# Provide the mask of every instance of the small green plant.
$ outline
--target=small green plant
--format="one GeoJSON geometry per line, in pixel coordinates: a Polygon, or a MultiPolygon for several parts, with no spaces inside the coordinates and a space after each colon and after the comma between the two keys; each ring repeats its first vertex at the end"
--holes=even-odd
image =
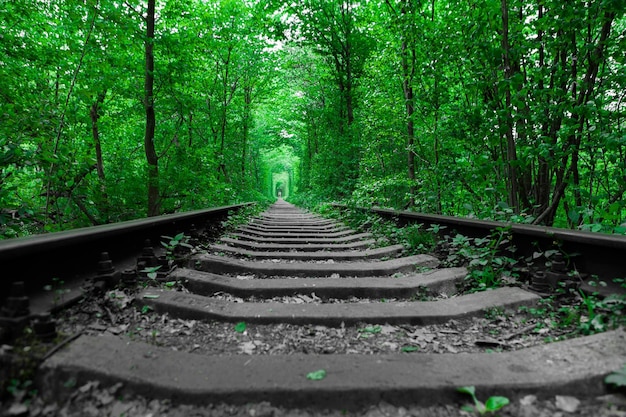
{"type": "Polygon", "coordinates": [[[234,327],[235,332],[239,333],[243,333],[246,331],[247,327],[246,323],[244,322],[238,322],[234,327]]]}
{"type": "Polygon", "coordinates": [[[267,208],[268,204],[262,203],[257,202],[256,204],[244,207],[238,210],[233,212],[229,212],[227,219],[222,222],[222,226],[223,230],[227,233],[233,232],[236,228],[242,225],[248,224],[253,217],[256,216],[267,208]]]}
{"type": "Polygon", "coordinates": [[[46,291],[50,291],[54,293],[53,301],[54,305],[58,304],[63,303],[64,299],[64,295],[71,291],[64,287],[65,281],[59,278],[54,277],[51,284],[46,285],[42,288],[46,291]]]}
{"type": "Polygon", "coordinates": [[[436,294],[429,288],[425,286],[418,286],[417,290],[413,296],[411,298],[412,301],[431,301],[436,298],[436,294]]]}
{"type": "Polygon", "coordinates": [[[503,308],[499,307],[491,307],[493,308],[488,308],[484,310],[485,317],[487,320],[494,321],[502,317],[502,318],[506,318],[506,312],[503,308]]]}
{"type": "Polygon", "coordinates": [[[614,385],[614,386],[622,389],[626,388],[626,363],[621,369],[614,372],[610,374],[605,377],[605,383],[614,385]]]}
{"type": "Polygon", "coordinates": [[[410,224],[398,230],[399,234],[398,239],[407,249],[410,254],[424,253],[433,252],[437,245],[439,239],[435,233],[429,230],[424,230],[422,224],[410,224]]]}
{"type": "Polygon", "coordinates": [[[23,380],[13,378],[10,380],[6,390],[13,396],[14,400],[25,405],[29,405],[32,399],[36,397],[38,393],[38,390],[34,388],[33,381],[29,379],[23,380]]]}
{"type": "Polygon", "coordinates": [[[457,391],[466,394],[470,395],[474,403],[474,406],[463,406],[462,409],[469,412],[477,412],[480,416],[485,415],[488,413],[494,413],[510,403],[509,399],[507,397],[499,396],[490,396],[484,403],[477,399],[474,386],[464,386],[458,388],[457,391]]]}
{"type": "Polygon", "coordinates": [[[166,256],[168,260],[174,260],[176,256],[175,255],[176,251],[189,250],[193,249],[193,246],[188,243],[189,237],[182,233],[180,233],[173,237],[167,236],[160,236],[163,238],[169,240],[166,242],[162,241],[161,244],[166,250],[166,256]]]}
{"type": "MultiPolygon", "coordinates": [[[[614,293],[604,297],[595,291],[589,294],[579,289],[581,302],[580,307],[579,331],[584,334],[591,334],[605,331],[626,324],[626,294],[614,293]]],[[[592,286],[606,286],[606,283],[599,281],[592,281],[588,283],[592,286]]],[[[624,287],[624,279],[615,279],[614,282],[624,287]]]]}
{"type": "Polygon", "coordinates": [[[507,254],[514,254],[516,249],[511,242],[510,227],[499,227],[494,230],[491,236],[482,238],[471,238],[458,233],[452,238],[448,237],[447,247],[448,253],[444,263],[448,266],[467,266],[468,274],[463,282],[461,290],[467,292],[476,292],[498,287],[502,284],[502,276],[506,273],[512,276],[516,276],[515,268],[517,260],[507,254]]]}
{"type": "Polygon", "coordinates": [[[159,266],[152,267],[148,267],[141,270],[138,272],[145,273],[147,277],[153,280],[157,280],[158,272],[162,266],[158,265],[159,266]]]}

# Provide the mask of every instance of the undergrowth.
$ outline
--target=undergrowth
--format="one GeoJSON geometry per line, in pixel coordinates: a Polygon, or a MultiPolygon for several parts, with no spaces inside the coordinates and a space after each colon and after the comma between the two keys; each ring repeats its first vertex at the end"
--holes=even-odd
{"type": "Polygon", "coordinates": [[[466,267],[468,271],[466,278],[459,284],[459,292],[476,292],[498,287],[518,280],[521,266],[514,256],[517,248],[512,244],[510,227],[496,228],[491,235],[486,237],[470,237],[455,233],[444,234],[445,226],[433,225],[426,228],[423,224],[413,223],[400,228],[395,222],[387,220],[376,214],[355,207],[339,208],[324,203],[315,207],[315,211],[324,216],[343,222],[353,229],[362,232],[371,232],[381,245],[402,244],[407,255],[429,253],[438,257],[444,267],[466,267]]]}
{"type": "Polygon", "coordinates": [[[260,202],[246,206],[235,211],[229,212],[228,216],[221,224],[224,233],[229,233],[234,231],[238,227],[249,223],[251,219],[267,209],[271,203],[263,201],[265,202],[260,202]]]}
{"type": "Polygon", "coordinates": [[[459,286],[460,292],[475,292],[500,287],[504,283],[509,284],[518,280],[520,263],[514,255],[517,250],[511,239],[510,227],[495,228],[489,237],[470,237],[460,234],[444,235],[439,246],[443,266],[450,267],[462,266],[467,268],[468,273],[464,280],[459,286]]]}
{"type": "Polygon", "coordinates": [[[439,239],[434,231],[430,228],[424,228],[424,224],[413,224],[402,227],[398,227],[396,223],[385,219],[378,215],[353,207],[341,209],[326,204],[315,207],[315,209],[321,216],[332,218],[342,222],[354,230],[361,232],[368,232],[372,234],[377,241],[379,245],[395,245],[399,244],[404,245],[407,255],[426,253],[430,253],[435,251],[439,239]]]}
{"type": "MultiPolygon", "coordinates": [[[[588,292],[576,287],[567,288],[563,285],[552,295],[543,299],[534,307],[520,307],[520,311],[541,319],[538,323],[538,328],[553,329],[561,329],[566,332],[566,336],[589,335],[615,329],[626,325],[626,293],[614,293],[604,297],[597,291],[588,292]]],[[[588,283],[593,287],[606,286],[605,281],[593,280],[588,283]]],[[[619,278],[612,281],[626,290],[626,280],[619,278]]]]}

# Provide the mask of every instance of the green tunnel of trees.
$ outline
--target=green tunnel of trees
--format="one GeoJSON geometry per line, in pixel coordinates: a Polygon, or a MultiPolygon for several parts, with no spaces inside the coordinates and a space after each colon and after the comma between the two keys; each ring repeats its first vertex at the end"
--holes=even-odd
{"type": "Polygon", "coordinates": [[[0,2],[0,235],[5,238],[253,200],[272,200],[278,194],[298,202],[339,201],[453,215],[506,220],[619,233],[626,233],[626,103],[626,1],[620,0],[577,1],[567,0],[303,0],[296,2],[246,0],[13,0],[0,2]]]}

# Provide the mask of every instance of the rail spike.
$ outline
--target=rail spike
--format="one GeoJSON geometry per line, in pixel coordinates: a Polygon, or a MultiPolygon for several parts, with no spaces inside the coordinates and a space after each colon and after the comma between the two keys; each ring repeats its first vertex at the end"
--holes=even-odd
{"type": "Polygon", "coordinates": [[[30,308],[30,300],[25,291],[25,285],[23,281],[12,282],[9,296],[5,299],[4,304],[0,310],[0,341],[8,340],[13,336],[18,334],[21,329],[27,325],[31,313],[30,308]]]}
{"type": "Polygon", "coordinates": [[[57,335],[56,327],[56,323],[52,319],[50,313],[46,312],[47,313],[41,313],[38,317],[33,323],[33,329],[36,335],[41,341],[45,342],[49,342],[55,339],[57,335]]]}
{"type": "Polygon", "coordinates": [[[140,271],[144,270],[147,268],[152,268],[158,266],[160,263],[158,258],[155,254],[155,252],[150,239],[145,239],[141,255],[137,258],[137,270],[140,271]]]}
{"type": "Polygon", "coordinates": [[[110,257],[108,252],[102,252],[100,255],[100,259],[98,263],[98,271],[96,276],[94,279],[94,287],[99,290],[103,290],[111,287],[118,283],[120,278],[120,273],[116,270],[110,257]]]}
{"type": "Polygon", "coordinates": [[[560,287],[567,289],[577,287],[578,283],[572,279],[569,273],[569,269],[562,253],[559,252],[554,255],[554,258],[551,263],[551,267],[549,271],[546,271],[545,276],[547,281],[552,289],[557,289],[560,287]]]}
{"type": "Polygon", "coordinates": [[[10,294],[1,310],[2,316],[10,318],[14,318],[28,316],[30,313],[30,302],[29,298],[25,293],[25,285],[23,281],[12,282],[10,294]]]}

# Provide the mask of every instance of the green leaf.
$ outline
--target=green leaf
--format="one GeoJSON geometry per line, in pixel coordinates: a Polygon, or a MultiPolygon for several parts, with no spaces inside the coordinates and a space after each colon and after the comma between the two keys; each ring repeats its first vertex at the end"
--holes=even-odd
{"type": "Polygon", "coordinates": [[[622,369],[614,372],[605,377],[605,383],[610,384],[612,384],[618,387],[625,387],[626,385],[626,365],[624,365],[622,369]]]}
{"type": "Polygon", "coordinates": [[[78,381],[74,378],[72,377],[65,381],[63,385],[66,388],[73,388],[76,386],[77,382],[78,381]]]}
{"type": "Polygon", "coordinates": [[[247,326],[245,322],[239,322],[234,326],[234,330],[238,333],[242,333],[246,330],[247,326]]]}
{"type": "Polygon", "coordinates": [[[491,396],[493,397],[489,397],[485,403],[485,407],[487,411],[493,412],[499,410],[510,403],[509,399],[507,397],[499,396],[491,396]]]}
{"type": "Polygon", "coordinates": [[[578,223],[578,222],[580,219],[580,214],[575,210],[573,209],[568,212],[568,218],[574,223],[578,223]]]}
{"type": "Polygon", "coordinates": [[[307,374],[306,378],[310,380],[321,380],[325,378],[327,373],[326,372],[324,369],[319,369],[321,370],[314,371],[307,374]]]}
{"type": "Polygon", "coordinates": [[[368,326],[364,328],[358,330],[358,332],[365,333],[370,333],[372,334],[379,333],[382,331],[382,327],[379,325],[375,326],[368,326]]]}
{"type": "Polygon", "coordinates": [[[419,347],[413,346],[405,346],[401,348],[401,351],[407,353],[414,352],[419,350],[419,347]]]}
{"type": "Polygon", "coordinates": [[[473,397],[475,397],[475,386],[464,386],[457,388],[457,390],[458,392],[467,394],[473,397]]]}

